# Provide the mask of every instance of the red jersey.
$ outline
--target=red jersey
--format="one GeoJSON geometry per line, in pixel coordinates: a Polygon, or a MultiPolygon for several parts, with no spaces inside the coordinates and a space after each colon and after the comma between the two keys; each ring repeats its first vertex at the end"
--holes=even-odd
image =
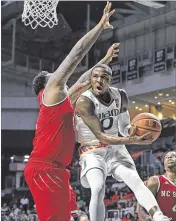
{"type": "Polygon", "coordinates": [[[171,221],[176,221],[176,185],[163,175],[160,175],[158,176],[159,180],[159,187],[156,198],[161,210],[164,214],[165,215],[169,217],[171,221]]]}
{"type": "Polygon", "coordinates": [[[39,104],[39,113],[37,121],[36,128],[35,136],[33,142],[33,150],[31,154],[31,158],[34,157],[38,157],[38,158],[57,162],[66,165],[70,164],[75,143],[75,133],[73,121],[74,115],[74,111],[72,106],[68,97],[62,102],[58,104],[51,106],[45,106],[43,103],[43,93],[44,89],[40,91],[38,96],[39,104]]]}

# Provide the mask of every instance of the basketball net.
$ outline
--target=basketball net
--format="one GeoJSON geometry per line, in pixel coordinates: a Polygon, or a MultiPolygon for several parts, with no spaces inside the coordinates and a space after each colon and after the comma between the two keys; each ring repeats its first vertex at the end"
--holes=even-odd
{"type": "Polygon", "coordinates": [[[38,26],[45,27],[49,26],[47,27],[53,28],[53,26],[58,24],[58,20],[57,15],[56,8],[59,1],[60,0],[24,0],[24,8],[22,16],[22,20],[27,27],[29,25],[33,28],[31,29],[35,29],[38,26]]]}

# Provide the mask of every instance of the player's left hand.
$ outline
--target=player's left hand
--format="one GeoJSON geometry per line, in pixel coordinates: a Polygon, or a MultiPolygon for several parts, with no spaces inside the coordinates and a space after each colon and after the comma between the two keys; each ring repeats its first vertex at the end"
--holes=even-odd
{"type": "Polygon", "coordinates": [[[145,145],[150,144],[152,143],[153,139],[151,135],[151,133],[144,134],[143,136],[138,136],[136,133],[138,129],[136,125],[135,127],[134,125],[130,127],[130,137],[138,137],[140,140],[141,144],[145,145]]]}
{"type": "Polygon", "coordinates": [[[114,14],[115,10],[116,9],[112,10],[111,11],[112,2],[111,4],[108,0],[107,3],[104,9],[102,18],[101,18],[100,22],[103,26],[104,29],[108,29],[109,28],[113,29],[113,27],[109,22],[109,18],[114,14]]]}
{"type": "Polygon", "coordinates": [[[137,131],[137,127],[136,126],[132,126],[131,124],[130,130],[130,134],[129,132],[130,136],[135,136],[137,131]]]}
{"type": "Polygon", "coordinates": [[[120,43],[114,43],[108,50],[106,55],[110,60],[111,62],[112,58],[117,57],[118,57],[118,55],[120,43]]]}

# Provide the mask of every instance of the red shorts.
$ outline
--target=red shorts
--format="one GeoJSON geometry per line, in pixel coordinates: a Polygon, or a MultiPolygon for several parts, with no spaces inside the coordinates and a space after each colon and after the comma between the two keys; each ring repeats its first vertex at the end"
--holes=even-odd
{"type": "Polygon", "coordinates": [[[65,168],[60,168],[56,165],[48,162],[34,161],[30,159],[24,171],[25,179],[31,191],[34,201],[36,205],[37,213],[40,221],[70,221],[71,213],[71,200],[70,185],[69,181],[70,175],[69,171],[65,168]]]}

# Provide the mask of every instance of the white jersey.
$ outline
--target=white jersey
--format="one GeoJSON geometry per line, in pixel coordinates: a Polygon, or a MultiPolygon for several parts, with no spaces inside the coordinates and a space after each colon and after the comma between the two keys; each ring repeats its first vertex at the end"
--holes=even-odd
{"type": "MultiPolygon", "coordinates": [[[[104,129],[104,132],[109,135],[118,136],[118,122],[119,116],[121,109],[121,95],[119,89],[114,88],[110,86],[110,91],[112,99],[111,98],[111,103],[108,105],[104,103],[97,98],[95,96],[92,92],[91,90],[88,90],[81,95],[87,97],[94,103],[95,109],[95,113],[101,122],[102,125],[104,129]]],[[[99,141],[92,132],[87,125],[83,122],[82,118],[77,115],[76,116],[76,126],[78,133],[78,142],[82,145],[95,145],[99,144],[99,141]]]]}

